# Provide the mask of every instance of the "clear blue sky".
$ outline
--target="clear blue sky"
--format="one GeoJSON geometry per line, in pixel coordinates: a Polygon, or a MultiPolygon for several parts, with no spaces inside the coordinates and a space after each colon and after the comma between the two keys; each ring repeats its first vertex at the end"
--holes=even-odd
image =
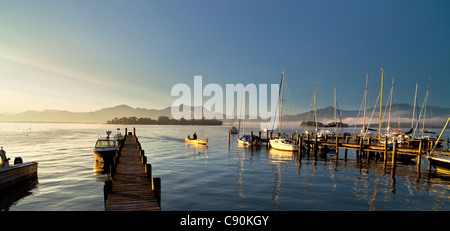
{"type": "Polygon", "coordinates": [[[179,82],[193,86],[193,75],[202,75],[204,84],[217,83],[225,88],[225,84],[278,83],[281,72],[285,68],[293,113],[308,110],[316,80],[319,85],[319,106],[330,106],[333,101],[333,88],[337,87],[338,101],[344,103],[344,109],[358,109],[362,99],[365,83],[366,71],[370,73],[369,94],[373,105],[380,87],[381,67],[385,70],[385,93],[389,92],[392,76],[396,77],[395,102],[412,104],[415,85],[419,81],[419,103],[425,95],[428,78],[431,77],[431,104],[443,107],[450,107],[450,11],[450,1],[386,1],[382,0],[326,1],[161,1],[152,0],[114,1],[109,0],[69,1],[54,0],[4,1],[0,2],[0,112],[20,112],[28,110],[57,109],[75,111],[91,111],[120,104],[127,104],[134,107],[163,108],[170,106],[177,97],[170,97],[171,87],[179,82]]]}

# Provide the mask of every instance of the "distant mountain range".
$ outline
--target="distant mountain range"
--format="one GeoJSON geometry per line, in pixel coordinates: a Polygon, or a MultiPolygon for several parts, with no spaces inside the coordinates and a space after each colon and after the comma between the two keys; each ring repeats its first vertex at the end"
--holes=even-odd
{"type": "MultiPolygon", "coordinates": [[[[134,108],[127,105],[117,105],[119,106],[105,108],[91,112],[74,112],[59,110],[29,111],[16,114],[6,113],[0,114],[0,122],[55,122],[78,123],[103,123],[116,117],[143,117],[156,119],[160,116],[166,116],[172,119],[171,111],[171,107],[158,110],[159,109],[134,108]]],[[[427,106],[427,118],[432,118],[429,121],[433,127],[442,127],[450,115],[450,108],[443,108],[435,106],[427,106]]],[[[391,114],[391,123],[396,123],[399,121],[403,123],[411,122],[413,106],[406,104],[393,104],[391,114]]],[[[341,113],[342,122],[349,124],[362,124],[362,113],[357,110],[343,110],[341,113]]],[[[317,117],[319,121],[325,124],[332,121],[334,117],[334,109],[332,106],[316,110],[317,117]]],[[[283,115],[283,121],[313,121],[313,111],[301,113],[296,115],[283,115]]],[[[379,109],[370,108],[366,110],[366,121],[369,121],[373,113],[371,124],[378,124],[379,109]]],[[[419,114],[421,107],[416,107],[416,114],[419,114]]],[[[384,121],[387,121],[388,116],[384,115],[384,121]]],[[[194,110],[192,106],[191,113],[192,115],[194,110]]],[[[204,109],[205,114],[210,112],[204,109]]],[[[232,121],[224,119],[223,121],[226,122],[232,121]]]]}

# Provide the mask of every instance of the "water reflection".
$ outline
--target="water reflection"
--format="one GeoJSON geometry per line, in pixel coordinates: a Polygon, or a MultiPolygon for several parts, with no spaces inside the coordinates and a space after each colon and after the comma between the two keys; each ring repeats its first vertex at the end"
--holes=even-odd
{"type": "Polygon", "coordinates": [[[28,196],[33,194],[34,189],[37,188],[38,183],[38,178],[36,178],[32,180],[31,181],[22,183],[13,187],[8,188],[4,192],[0,192],[0,211],[8,211],[10,208],[12,206],[22,199],[28,196]]]}
{"type": "Polygon", "coordinates": [[[281,186],[282,182],[282,170],[287,167],[285,166],[289,163],[294,160],[297,154],[289,151],[284,151],[273,149],[268,149],[268,162],[271,167],[273,178],[273,185],[272,200],[274,201],[274,205],[273,210],[278,210],[280,205],[279,204],[279,200],[281,196],[282,192],[281,186]]]}
{"type": "Polygon", "coordinates": [[[191,152],[194,157],[194,159],[198,160],[202,160],[203,159],[206,164],[208,161],[208,147],[207,145],[191,144],[185,144],[188,151],[189,152],[191,152]]]}

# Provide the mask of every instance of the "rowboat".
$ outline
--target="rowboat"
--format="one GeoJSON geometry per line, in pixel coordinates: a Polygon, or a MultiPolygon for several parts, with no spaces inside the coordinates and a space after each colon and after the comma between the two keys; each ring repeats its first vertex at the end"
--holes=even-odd
{"type": "Polygon", "coordinates": [[[185,143],[190,144],[203,145],[207,145],[208,138],[204,139],[189,139],[187,136],[185,139],[185,143]]]}

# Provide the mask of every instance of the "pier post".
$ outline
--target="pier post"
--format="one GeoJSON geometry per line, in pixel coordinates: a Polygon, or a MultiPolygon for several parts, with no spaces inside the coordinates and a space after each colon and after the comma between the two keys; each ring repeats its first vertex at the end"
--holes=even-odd
{"type": "Polygon", "coordinates": [[[152,190],[156,191],[155,192],[156,198],[160,207],[161,207],[161,178],[153,178],[152,181],[152,190]]]}
{"type": "Polygon", "coordinates": [[[420,140],[418,153],[417,156],[417,172],[420,173],[421,157],[422,154],[423,140],[420,140]]]}
{"type": "Polygon", "coordinates": [[[133,129],[133,135],[136,136],[136,130],[134,126],[133,129]]]}
{"type": "Polygon", "coordinates": [[[449,143],[450,139],[448,137],[447,139],[447,151],[449,151],[449,143]]]}
{"type": "Polygon", "coordinates": [[[336,136],[336,141],[335,142],[336,148],[335,146],[336,149],[335,150],[337,155],[339,155],[339,138],[340,137],[336,136]]]}
{"type": "Polygon", "coordinates": [[[228,133],[228,147],[230,147],[230,141],[231,137],[230,139],[231,135],[231,129],[228,133]]]}
{"type": "Polygon", "coordinates": [[[253,131],[251,131],[250,134],[250,143],[253,147],[253,131]]]}
{"type": "Polygon", "coordinates": [[[363,137],[359,137],[359,146],[360,144],[359,151],[360,155],[362,155],[363,148],[364,138],[363,137]]]}
{"type": "Polygon", "coordinates": [[[318,147],[317,140],[318,142],[317,134],[315,134],[314,137],[314,151],[313,149],[314,153],[315,157],[318,151],[318,147]]]}
{"type": "Polygon", "coordinates": [[[145,163],[145,171],[147,174],[150,180],[152,179],[152,165],[147,163],[146,165],[145,163]]]}
{"type": "Polygon", "coordinates": [[[298,135],[298,141],[299,155],[302,155],[302,149],[303,135],[298,134],[297,137],[298,135]]]}
{"type": "Polygon", "coordinates": [[[392,166],[395,167],[396,160],[397,150],[397,139],[394,139],[393,144],[392,160],[392,166]]]}
{"type": "Polygon", "coordinates": [[[108,180],[104,182],[104,188],[103,186],[104,196],[104,203],[106,207],[106,202],[108,198],[109,193],[112,191],[112,180],[108,180]]]}

